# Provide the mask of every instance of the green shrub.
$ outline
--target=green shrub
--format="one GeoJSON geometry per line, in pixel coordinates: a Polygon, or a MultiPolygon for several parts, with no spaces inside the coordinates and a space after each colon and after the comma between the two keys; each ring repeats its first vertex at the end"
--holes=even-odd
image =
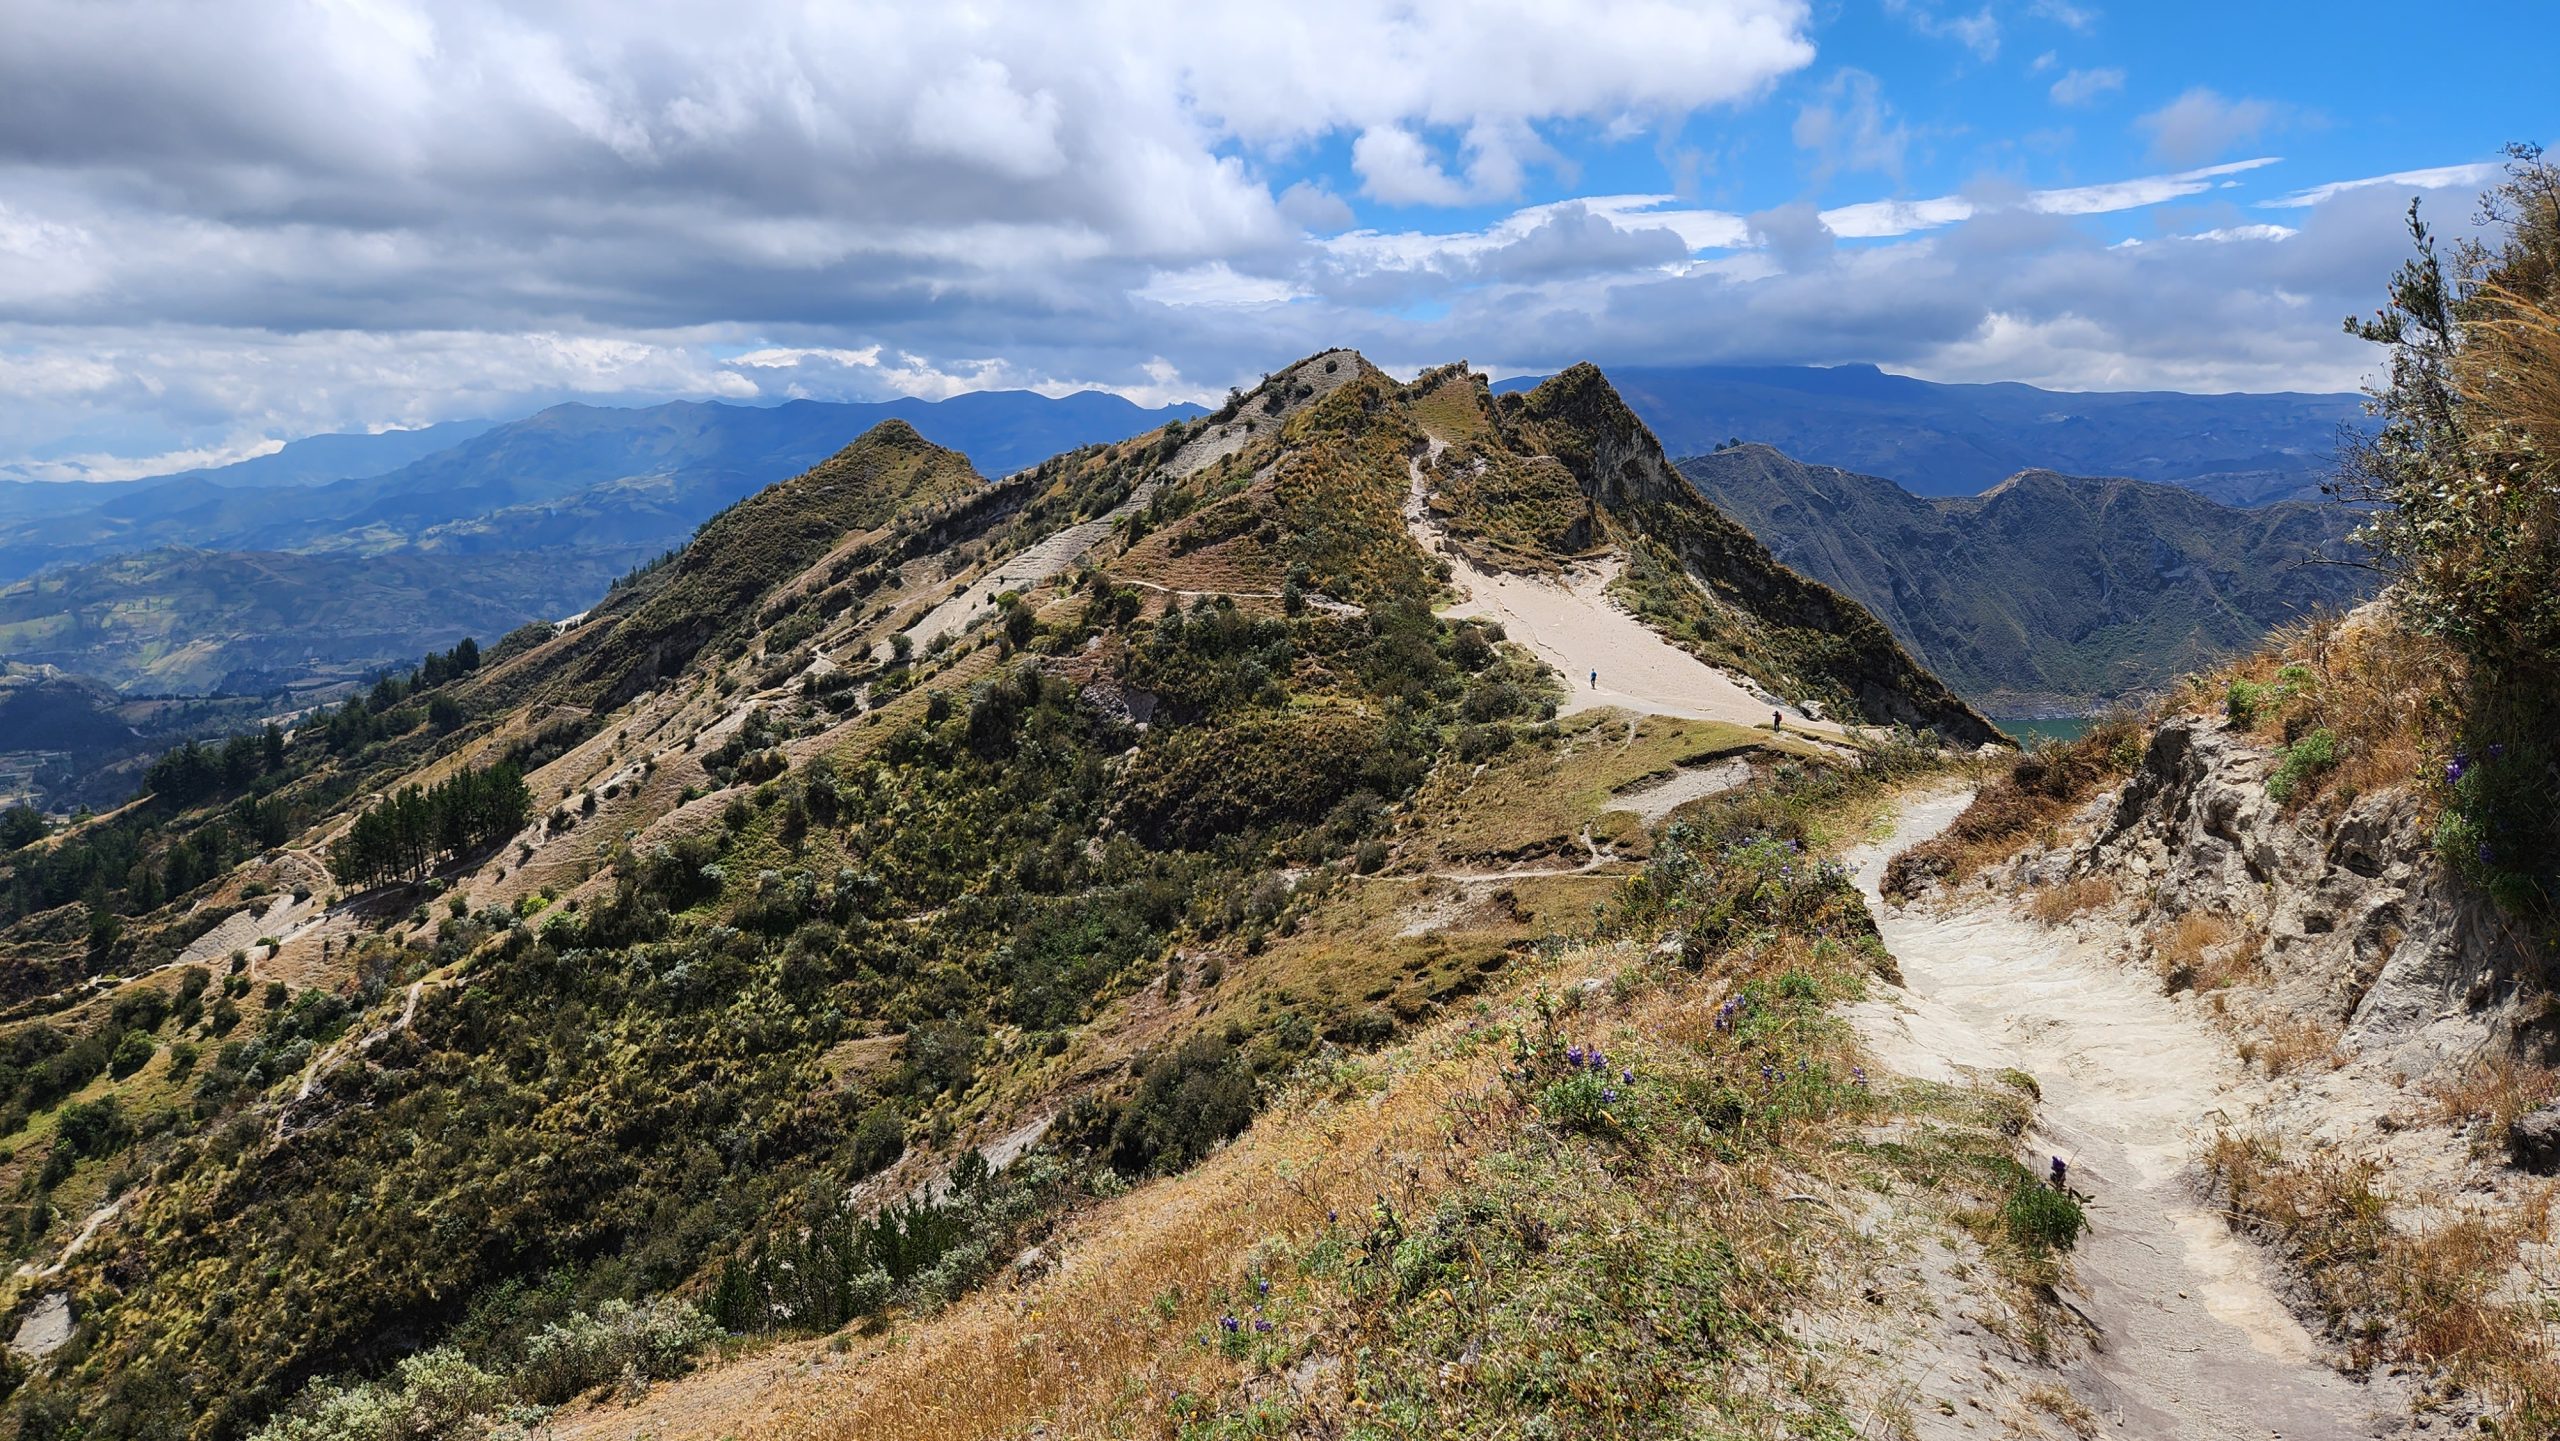
{"type": "Polygon", "coordinates": [[[1998,1211],[2001,1228],[2013,1241],[2033,1253],[2042,1255],[2071,1249],[2089,1225],[2084,1209],[2077,1199],[2030,1174],[2019,1166],[1998,1211]]]}
{"type": "Polygon", "coordinates": [[[1111,1151],[1114,1167],[1133,1175],[1150,1170],[1177,1171],[1195,1162],[1250,1123],[1258,1100],[1255,1079],[1239,1054],[1220,1036],[1195,1036],[1169,1055],[1160,1056],[1146,1067],[1137,1094],[1123,1110],[1112,1130],[1111,1151]]]}
{"type": "Polygon", "coordinates": [[[855,1126],[851,1146],[852,1168],[857,1175],[867,1176],[884,1169],[899,1159],[906,1151],[906,1128],[904,1119],[895,1106],[883,1101],[867,1110],[855,1126]]]}
{"type": "Polygon", "coordinates": [[[149,1035],[139,1030],[127,1032],[117,1046],[109,1065],[109,1072],[118,1079],[127,1078],[142,1069],[156,1052],[157,1046],[149,1035]]]}
{"type": "Polygon", "coordinates": [[[2323,726],[2306,734],[2282,751],[2280,763],[2267,782],[2267,793],[2280,803],[2289,802],[2309,782],[2336,765],[2340,757],[2339,740],[2332,730],[2323,726]]]}
{"type": "Polygon", "coordinates": [[[704,1312],[688,1303],[660,1297],[637,1306],[618,1300],[603,1302],[592,1315],[582,1312],[549,1326],[528,1341],[515,1373],[516,1386],[527,1399],[546,1405],[559,1404],[597,1386],[622,1379],[628,1373],[644,1380],[667,1379],[689,1368],[696,1353],[718,1335],[718,1328],[704,1312]]]}
{"type": "Polygon", "coordinates": [[[255,1433],[251,1441],[442,1441],[482,1432],[463,1428],[473,1418],[507,1409],[512,1396],[504,1379],[478,1368],[453,1347],[441,1347],[402,1359],[391,1380],[348,1387],[322,1386],[309,1390],[289,1410],[255,1433]]]}
{"type": "Polygon", "coordinates": [[[2245,729],[2255,725],[2267,695],[2267,686],[2243,679],[2234,679],[2229,683],[2225,698],[2225,713],[2232,723],[2245,729]]]}

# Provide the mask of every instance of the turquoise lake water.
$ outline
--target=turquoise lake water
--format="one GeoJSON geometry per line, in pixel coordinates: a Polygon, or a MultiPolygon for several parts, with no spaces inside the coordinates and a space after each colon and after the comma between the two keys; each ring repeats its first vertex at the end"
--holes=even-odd
{"type": "Polygon", "coordinates": [[[2072,717],[1996,718],[1994,723],[2025,746],[2075,739],[2094,725],[2095,716],[2072,717]]]}

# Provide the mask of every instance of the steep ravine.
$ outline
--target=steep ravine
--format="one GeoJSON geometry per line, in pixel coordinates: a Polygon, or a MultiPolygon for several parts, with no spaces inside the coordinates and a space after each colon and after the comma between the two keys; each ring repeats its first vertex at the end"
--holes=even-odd
{"type": "MultiPolygon", "coordinates": [[[[2067,1160],[2071,1185],[2087,1196],[2092,1229],[2075,1250],[2076,1289],[2064,1298],[2092,1330],[2085,1351],[2061,1364],[2057,1378],[2108,1434],[2164,1441],[2302,1440],[2399,1434],[2409,1407],[2396,1385],[2342,1376],[2276,1293],[2267,1256],[2232,1232],[2208,1204],[2195,1156],[2216,1127],[2253,1109],[2256,1085],[2235,1059],[2228,1038],[2096,946],[1995,905],[1894,907],[1878,890],[1890,856],[1944,831],[1970,799],[1958,792],[1909,805],[1892,836],[1855,854],[1859,882],[1907,987],[1859,1006],[1852,1017],[1882,1062],[1915,1078],[1948,1081],[2015,1070],[2033,1076],[2043,1099],[2029,1146],[2067,1160]]],[[[1959,1355],[1913,1361],[1921,1389],[1945,1395],[1975,1387],[2004,1358],[2018,1386],[2036,1384],[2025,1359],[1959,1355]]],[[[1922,1435],[1976,1435],[1970,1416],[1919,1411],[1922,1435]]]]}

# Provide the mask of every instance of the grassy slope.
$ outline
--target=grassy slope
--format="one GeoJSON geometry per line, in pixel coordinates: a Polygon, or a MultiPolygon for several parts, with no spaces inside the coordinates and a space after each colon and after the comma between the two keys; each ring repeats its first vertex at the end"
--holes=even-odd
{"type": "MultiPolygon", "coordinates": [[[[384,740],[281,779],[308,852],[389,779],[524,752],[543,821],[452,875],[454,914],[403,895],[333,910],[257,963],[295,993],[284,1013],[252,1005],[216,1090],[190,1085],[134,1156],[79,1162],[53,1196],[80,1201],[139,1158],[131,1215],[72,1267],[88,1318],[53,1378],[10,1404],[80,1412],[103,1434],[233,1434],[320,1371],[377,1364],[450,1328],[491,1359],[574,1307],[713,1285],[724,1258],[768,1258],[879,1164],[873,1117],[913,1152],[875,1187],[917,1180],[957,1143],[1048,1113],[1067,1152],[1109,1140],[1141,1074],[1188,1037],[1238,1037],[1237,1065],[1276,1079],[1327,1038],[1363,1045],[1465,1010],[1539,939],[1587,914],[1650,848],[1609,798],[1669,764],[1741,743],[1715,726],[1541,727],[1520,663],[1429,615],[1430,568],[1398,514],[1422,433],[1394,382],[1341,353],[1286,371],[1238,413],[1164,436],[1062,457],[994,493],[954,457],[887,426],[831,463],[712,522],[694,547],[563,636],[504,647],[456,690],[467,724],[439,738],[404,707],[384,740]],[[941,592],[946,569],[969,573],[1138,492],[1159,489],[1120,539],[1006,620],[907,663],[872,659],[941,592]],[[1259,600],[1181,607],[1117,580],[1122,547],[1234,519],[1239,505],[1291,584],[1368,603],[1366,615],[1259,600]],[[1448,881],[1438,871],[1573,845],[1590,833],[1619,858],[1509,885],[1448,881]],[[1143,739],[1086,698],[1097,684],[1140,688],[1160,703],[1143,739]],[[1217,819],[1183,849],[1172,799],[1217,819]],[[1422,790],[1444,753],[1485,771],[1422,790]],[[414,1026],[395,1020],[421,981],[414,1026]]],[[[177,902],[91,965],[147,965],[195,926],[177,902]]],[[[1027,1213],[981,1211],[974,1260],[932,1272],[964,1287],[1027,1213]]],[[[14,945],[62,949],[81,922],[57,912],[12,929],[14,945]]],[[[238,878],[206,900],[208,920],[239,904],[238,878]]],[[[901,1297],[943,1296],[942,1280],[901,1278],[901,1297]]],[[[21,1237],[22,1254],[60,1242],[60,1222],[21,1237]]],[[[1000,1186],[988,1206],[1059,1204],[1000,1186]]]]}
{"type": "MultiPolygon", "coordinates": [[[[876,1436],[1139,1435],[1849,1435],[1893,1420],[1914,1399],[1852,1341],[1909,1341],[1869,1313],[1879,1287],[1901,1299],[1905,1248],[1946,1247],[1957,1277],[1927,1303],[1978,1315],[2024,1346],[2048,1345],[2055,1257],[2002,1211],[2019,1180],[2011,1136],[2030,1110],[2026,1095],[2000,1084],[1967,1091],[1869,1080],[1829,1006],[1869,985],[1873,939],[1839,880],[1783,848],[1724,853],[1705,880],[1678,846],[1624,893],[1594,936],[1540,949],[1462,1007],[1380,1052],[1309,1063],[1248,1133],[1191,1173],[1083,1203],[1059,1225],[1018,1285],[817,1347],[783,1346],[660,1389],[636,1410],[616,1403],[554,1419],[561,1437],[876,1436]],[[1603,1049],[1606,1075],[1567,1065],[1567,1046],[1603,1049]],[[1850,1215],[1892,1217],[1866,1235],[1850,1215]]],[[[1698,811],[1696,839],[1808,827],[1816,846],[1853,838],[1868,798],[1819,784],[1698,811]]]]}

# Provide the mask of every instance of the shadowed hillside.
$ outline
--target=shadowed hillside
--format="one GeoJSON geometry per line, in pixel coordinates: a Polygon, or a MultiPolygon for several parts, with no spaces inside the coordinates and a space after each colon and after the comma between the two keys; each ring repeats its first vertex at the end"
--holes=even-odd
{"type": "Polygon", "coordinates": [[[2293,502],[2246,510],[2224,507],[2178,487],[2026,471],[1975,497],[1923,498],[1877,477],[1801,463],[1767,446],[1747,445],[1682,460],[1680,472],[1796,570],[1839,588],[1881,616],[1915,653],[1959,690],[1996,714],[2087,713],[2119,697],[2141,694],[2254,645],[2268,630],[2324,609],[2341,609],[2370,594],[2376,578],[2348,561],[2361,553],[2347,538],[2360,517],[2342,506],[2293,502]]]}

